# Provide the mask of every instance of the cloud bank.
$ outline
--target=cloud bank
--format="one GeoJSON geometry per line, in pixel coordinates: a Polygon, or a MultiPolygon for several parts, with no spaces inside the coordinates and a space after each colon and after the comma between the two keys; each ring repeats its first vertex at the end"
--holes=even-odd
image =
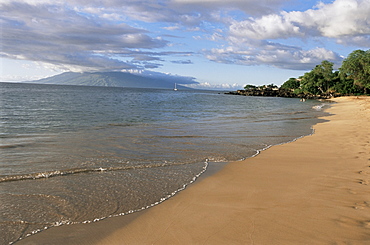
{"type": "Polygon", "coordinates": [[[229,0],[161,0],[157,1],[147,0],[69,0],[65,1],[55,0],[4,0],[0,3],[2,32],[2,44],[1,57],[5,58],[37,61],[68,71],[97,71],[138,70],[155,69],[163,66],[167,63],[187,65],[194,65],[193,57],[202,57],[214,62],[249,66],[256,65],[267,65],[285,69],[306,70],[324,60],[328,60],[340,65],[342,57],[323,43],[330,41],[337,45],[369,48],[370,44],[370,0],[336,0],[330,3],[318,2],[301,11],[282,10],[291,4],[300,2],[296,0],[229,0]]]}
{"type": "Polygon", "coordinates": [[[370,13],[370,1],[364,0],[337,0],[329,4],[320,3],[313,8],[303,12],[295,11],[288,12],[284,11],[266,15],[256,18],[251,17],[245,20],[232,22],[229,28],[229,35],[227,39],[229,46],[226,48],[209,50],[206,54],[210,59],[219,62],[244,64],[249,65],[266,64],[281,68],[304,70],[317,64],[324,60],[329,60],[339,65],[342,59],[338,54],[323,47],[316,47],[309,50],[305,50],[299,47],[289,46],[282,44],[284,40],[291,39],[300,39],[306,41],[310,39],[314,39],[318,40],[326,38],[335,40],[336,44],[353,45],[361,47],[370,47],[370,18],[368,17],[370,13]],[[280,40],[279,44],[268,40],[280,40]]]}
{"type": "Polygon", "coordinates": [[[253,39],[271,39],[297,37],[299,38],[306,37],[327,37],[331,38],[356,37],[370,34],[370,19],[368,18],[370,13],[370,2],[366,0],[337,0],[330,4],[319,3],[315,9],[310,9],[303,12],[296,11],[288,12],[283,11],[281,12],[263,16],[258,18],[251,18],[238,22],[234,22],[230,27],[230,31],[231,35],[245,37],[253,39]]]}

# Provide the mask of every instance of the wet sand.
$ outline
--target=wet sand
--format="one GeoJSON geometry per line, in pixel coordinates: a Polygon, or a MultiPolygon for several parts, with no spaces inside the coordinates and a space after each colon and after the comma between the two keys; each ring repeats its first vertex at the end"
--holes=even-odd
{"type": "Polygon", "coordinates": [[[53,228],[22,240],[18,244],[188,244],[370,244],[370,97],[344,97],[335,99],[336,103],[328,111],[334,115],[324,118],[329,120],[314,126],[315,134],[299,139],[294,142],[272,147],[256,157],[228,164],[220,171],[197,182],[172,198],[157,206],[136,214],[104,220],[96,223],[85,225],[72,225],[53,228]]]}

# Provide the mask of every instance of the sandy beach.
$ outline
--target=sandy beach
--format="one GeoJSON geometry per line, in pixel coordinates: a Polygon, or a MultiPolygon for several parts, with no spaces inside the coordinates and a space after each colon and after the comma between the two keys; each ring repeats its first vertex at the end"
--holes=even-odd
{"type": "Polygon", "coordinates": [[[325,118],[327,121],[314,126],[315,133],[287,144],[273,146],[255,157],[228,164],[220,171],[206,178],[200,180],[172,198],[157,206],[136,214],[108,219],[88,225],[72,225],[53,228],[25,239],[15,244],[97,244],[101,245],[130,244],[284,244],[370,244],[370,97],[342,97],[334,99],[335,103],[328,110],[332,115],[325,118]]]}

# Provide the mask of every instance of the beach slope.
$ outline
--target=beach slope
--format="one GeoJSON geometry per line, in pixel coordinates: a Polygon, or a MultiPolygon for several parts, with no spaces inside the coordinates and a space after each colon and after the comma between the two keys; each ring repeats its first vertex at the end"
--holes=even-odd
{"type": "MultiPolygon", "coordinates": [[[[84,226],[84,238],[75,234],[66,244],[233,244],[370,244],[370,99],[366,97],[344,97],[335,99],[336,103],[327,110],[333,114],[325,119],[329,121],[314,125],[315,133],[291,143],[271,147],[256,157],[228,164],[221,171],[194,184],[187,189],[161,204],[145,211],[120,226],[118,220],[130,217],[119,217],[84,226]]],[[[42,240],[52,242],[55,236],[46,231],[19,242],[19,244],[42,244],[42,240]]],[[[64,233],[61,239],[70,239],[71,233],[64,233]]],[[[63,233],[63,227],[54,229],[63,233]]]]}

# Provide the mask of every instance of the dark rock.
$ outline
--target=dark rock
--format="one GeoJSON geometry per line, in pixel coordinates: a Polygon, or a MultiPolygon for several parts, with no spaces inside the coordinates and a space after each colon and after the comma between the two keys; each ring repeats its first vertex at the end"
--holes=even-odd
{"type": "Polygon", "coordinates": [[[319,94],[321,95],[305,94],[302,93],[298,94],[294,93],[293,91],[281,88],[277,89],[265,88],[253,88],[245,90],[240,90],[224,93],[226,94],[235,95],[250,96],[254,96],[275,97],[295,98],[308,99],[327,99],[335,97],[339,97],[342,95],[338,94],[319,94]]]}

